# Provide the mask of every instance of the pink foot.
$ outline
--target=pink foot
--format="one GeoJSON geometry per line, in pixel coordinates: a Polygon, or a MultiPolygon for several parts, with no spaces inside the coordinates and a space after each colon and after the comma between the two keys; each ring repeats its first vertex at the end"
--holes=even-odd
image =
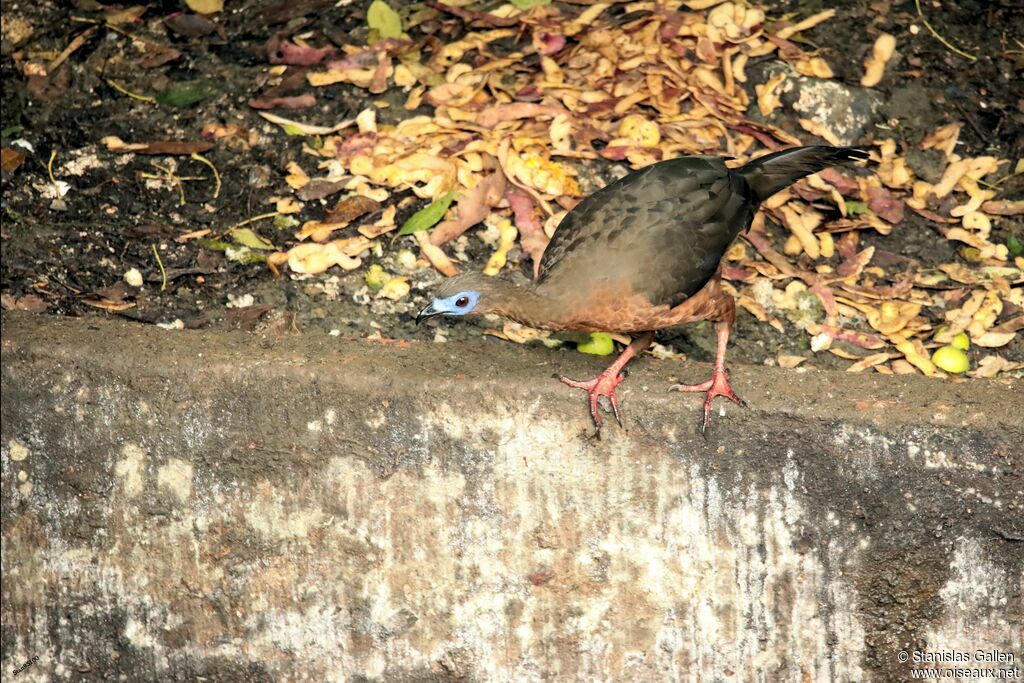
{"type": "Polygon", "coordinates": [[[710,420],[710,412],[713,399],[717,396],[723,396],[745,408],[745,403],[730,387],[727,375],[724,370],[716,368],[712,379],[699,384],[677,384],[670,387],[668,391],[677,390],[683,392],[706,392],[704,403],[704,414],[701,432],[706,438],[710,420]]]}
{"type": "Polygon", "coordinates": [[[588,394],[590,411],[599,437],[602,424],[598,409],[598,401],[601,396],[607,397],[611,404],[614,415],[620,426],[622,426],[617,396],[615,392],[616,388],[625,378],[625,374],[617,371],[612,372],[612,367],[608,370],[593,379],[584,381],[573,380],[564,376],[556,375],[559,380],[569,386],[586,390],[588,394]]]}

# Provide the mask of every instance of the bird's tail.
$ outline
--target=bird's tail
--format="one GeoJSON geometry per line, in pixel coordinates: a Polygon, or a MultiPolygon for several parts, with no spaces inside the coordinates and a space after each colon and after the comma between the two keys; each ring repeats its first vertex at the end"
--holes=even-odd
{"type": "Polygon", "coordinates": [[[786,149],[763,156],[749,162],[737,170],[747,181],[759,203],[803,177],[832,166],[855,160],[868,159],[868,153],[865,148],[851,147],[816,146],[806,146],[786,149]]]}

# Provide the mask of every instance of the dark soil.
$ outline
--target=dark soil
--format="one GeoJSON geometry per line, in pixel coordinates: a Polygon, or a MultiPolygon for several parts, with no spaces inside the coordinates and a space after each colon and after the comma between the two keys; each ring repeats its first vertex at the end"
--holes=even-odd
{"type": "MultiPolygon", "coordinates": [[[[124,31],[181,52],[176,60],[147,68],[130,38],[99,26],[49,79],[25,77],[26,61],[49,62],[90,25],[72,18],[100,19],[99,5],[89,0],[70,3],[5,3],[1,74],[4,82],[2,124],[4,147],[21,138],[34,148],[21,167],[3,179],[2,291],[11,301],[32,293],[41,298],[48,313],[74,316],[119,315],[146,323],[182,322],[187,327],[224,326],[360,336],[435,339],[438,327],[417,328],[412,321],[439,275],[424,268],[410,273],[413,293],[397,303],[367,296],[363,269],[348,273],[335,269],[318,276],[276,278],[264,265],[235,263],[196,241],[175,242],[184,233],[209,228],[214,236],[243,220],[273,210],[269,198],[288,194],[282,178],[289,161],[307,161],[302,138],[285,136],[247,105],[267,78],[266,41],[278,30],[296,34],[316,30],[340,43],[357,41],[366,31],[364,1],[340,7],[322,0],[230,3],[215,33],[186,38],[165,28],[164,18],[183,9],[184,2],[151,3],[141,22],[123,24],[124,31]],[[236,124],[257,133],[260,141],[244,152],[218,145],[203,154],[218,168],[224,186],[215,200],[209,169],[184,155],[174,158],[179,174],[206,178],[184,183],[185,204],[174,186],[154,186],[140,175],[159,172],[150,163],[168,164],[168,157],[112,154],[100,141],[113,134],[128,142],[199,139],[204,125],[236,124]],[[204,78],[214,94],[194,106],[176,108],[132,99],[108,84],[112,81],[137,94],[154,95],[173,83],[204,78]],[[61,204],[45,196],[51,149],[55,176],[73,186],[61,204]],[[85,303],[102,299],[135,305],[113,314],[85,303]],[[125,286],[123,274],[135,267],[147,281],[141,290],[125,286]],[[16,18],[32,25],[27,38],[11,34],[9,22],[16,18]],[[229,298],[249,295],[255,306],[228,309],[229,298]],[[167,278],[166,289],[154,252],[155,246],[167,278]]],[[[931,25],[953,44],[978,57],[973,63],[951,52],[930,34],[918,18],[914,2],[791,0],[768,3],[768,17],[805,16],[837,4],[838,16],[805,33],[845,83],[859,82],[863,59],[881,30],[897,36],[898,62],[879,90],[884,100],[875,137],[895,137],[908,149],[940,124],[963,120],[962,155],[990,154],[1014,160],[1024,155],[1024,50],[1019,43],[1022,10],[1012,1],[965,0],[921,3],[931,25]]],[[[807,354],[807,335],[788,325],[784,335],[740,312],[729,358],[738,362],[771,363],[780,352],[807,354]]],[[[405,115],[402,94],[374,96],[354,87],[318,88],[318,108],[279,114],[326,126],[355,115],[370,102],[391,101],[393,106],[379,111],[382,120],[405,115]]],[[[929,266],[958,258],[953,246],[910,211],[905,222],[889,236],[867,239],[880,249],[929,266]]],[[[676,348],[702,361],[712,358],[713,330],[705,323],[665,336],[676,348]]],[[[623,171],[602,160],[582,169],[584,189],[596,187],[623,171]]],[[[404,237],[366,260],[403,275],[392,254],[402,247],[416,248],[404,237]]],[[[1011,231],[1024,240],[1021,222],[1001,218],[992,239],[1001,243],[1011,231]]],[[[473,265],[482,266],[488,249],[468,238],[461,247],[473,265]]],[[[441,323],[448,339],[479,334],[479,325],[441,323]]],[[[299,221],[322,217],[323,208],[309,201],[299,221]]],[[[1021,197],[1020,177],[1008,182],[1003,197],[1021,197]]],[[[281,245],[285,237],[263,222],[259,232],[281,245]]],[[[815,355],[819,366],[841,362],[828,354],[815,355]]],[[[421,205],[410,201],[399,214],[399,221],[421,205]]]]}

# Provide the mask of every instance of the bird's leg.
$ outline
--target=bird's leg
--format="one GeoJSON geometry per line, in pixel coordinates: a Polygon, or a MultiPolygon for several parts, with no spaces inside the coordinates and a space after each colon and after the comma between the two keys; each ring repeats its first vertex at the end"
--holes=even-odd
{"type": "Polygon", "coordinates": [[[706,436],[710,420],[710,412],[713,399],[717,396],[724,396],[741,406],[745,406],[744,401],[737,396],[730,386],[725,368],[725,357],[731,324],[727,322],[716,322],[717,350],[713,376],[710,380],[695,385],[679,384],[673,385],[669,390],[677,390],[683,392],[706,392],[704,404],[704,414],[701,433],[706,436]]]}
{"type": "Polygon", "coordinates": [[[598,410],[598,401],[601,396],[606,396],[611,403],[613,412],[617,421],[622,426],[617,396],[615,392],[616,388],[626,376],[622,371],[625,365],[635,356],[641,353],[653,342],[654,332],[645,332],[633,340],[629,345],[608,368],[594,379],[583,381],[572,380],[564,376],[555,375],[558,379],[569,386],[583,389],[588,392],[590,411],[599,437],[602,423],[598,410]]]}

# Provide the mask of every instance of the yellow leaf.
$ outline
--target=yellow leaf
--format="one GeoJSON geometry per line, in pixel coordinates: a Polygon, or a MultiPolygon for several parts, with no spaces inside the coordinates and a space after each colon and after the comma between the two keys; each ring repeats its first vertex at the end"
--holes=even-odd
{"type": "Polygon", "coordinates": [[[780,72],[762,85],[755,85],[755,91],[757,96],[758,106],[760,111],[763,116],[769,116],[774,110],[780,106],[780,97],[775,93],[786,79],[786,73],[780,72]]]}
{"type": "Polygon", "coordinates": [[[657,122],[649,120],[637,113],[623,118],[618,127],[618,135],[642,147],[655,147],[661,142],[661,136],[657,122]]]}
{"type": "Polygon", "coordinates": [[[800,60],[795,63],[794,67],[798,73],[807,76],[826,79],[833,78],[834,74],[828,64],[821,57],[812,57],[814,58],[800,60]]]}
{"type": "Polygon", "coordinates": [[[920,312],[921,305],[906,302],[885,301],[877,308],[867,309],[866,316],[870,325],[884,335],[892,335],[904,329],[920,312]]]}
{"type": "Polygon", "coordinates": [[[361,266],[361,260],[344,254],[338,245],[338,241],[323,244],[310,242],[301,244],[294,247],[287,252],[287,262],[292,271],[298,273],[319,273],[325,271],[335,264],[348,271],[361,266]]]}
{"type": "Polygon", "coordinates": [[[514,245],[518,232],[508,219],[502,219],[498,224],[500,235],[499,241],[497,249],[492,255],[483,271],[484,274],[490,276],[497,275],[507,262],[507,257],[508,253],[514,245]]]}
{"type": "Polygon", "coordinates": [[[890,34],[884,32],[876,40],[873,46],[872,53],[865,62],[865,73],[861,80],[861,85],[865,87],[873,87],[880,82],[886,65],[891,58],[896,46],[896,38],[890,34]]]}
{"type": "Polygon", "coordinates": [[[306,186],[310,182],[310,178],[296,162],[290,162],[287,167],[289,172],[285,179],[289,186],[296,190],[306,186]]]}
{"type": "Polygon", "coordinates": [[[901,338],[895,345],[898,350],[903,353],[907,361],[926,375],[931,376],[942,376],[942,374],[932,362],[923,346],[921,342],[917,340],[913,341],[901,338]]]}
{"type": "Polygon", "coordinates": [[[224,4],[224,0],[186,0],[186,5],[193,11],[200,14],[213,14],[223,11],[224,4]]]}

